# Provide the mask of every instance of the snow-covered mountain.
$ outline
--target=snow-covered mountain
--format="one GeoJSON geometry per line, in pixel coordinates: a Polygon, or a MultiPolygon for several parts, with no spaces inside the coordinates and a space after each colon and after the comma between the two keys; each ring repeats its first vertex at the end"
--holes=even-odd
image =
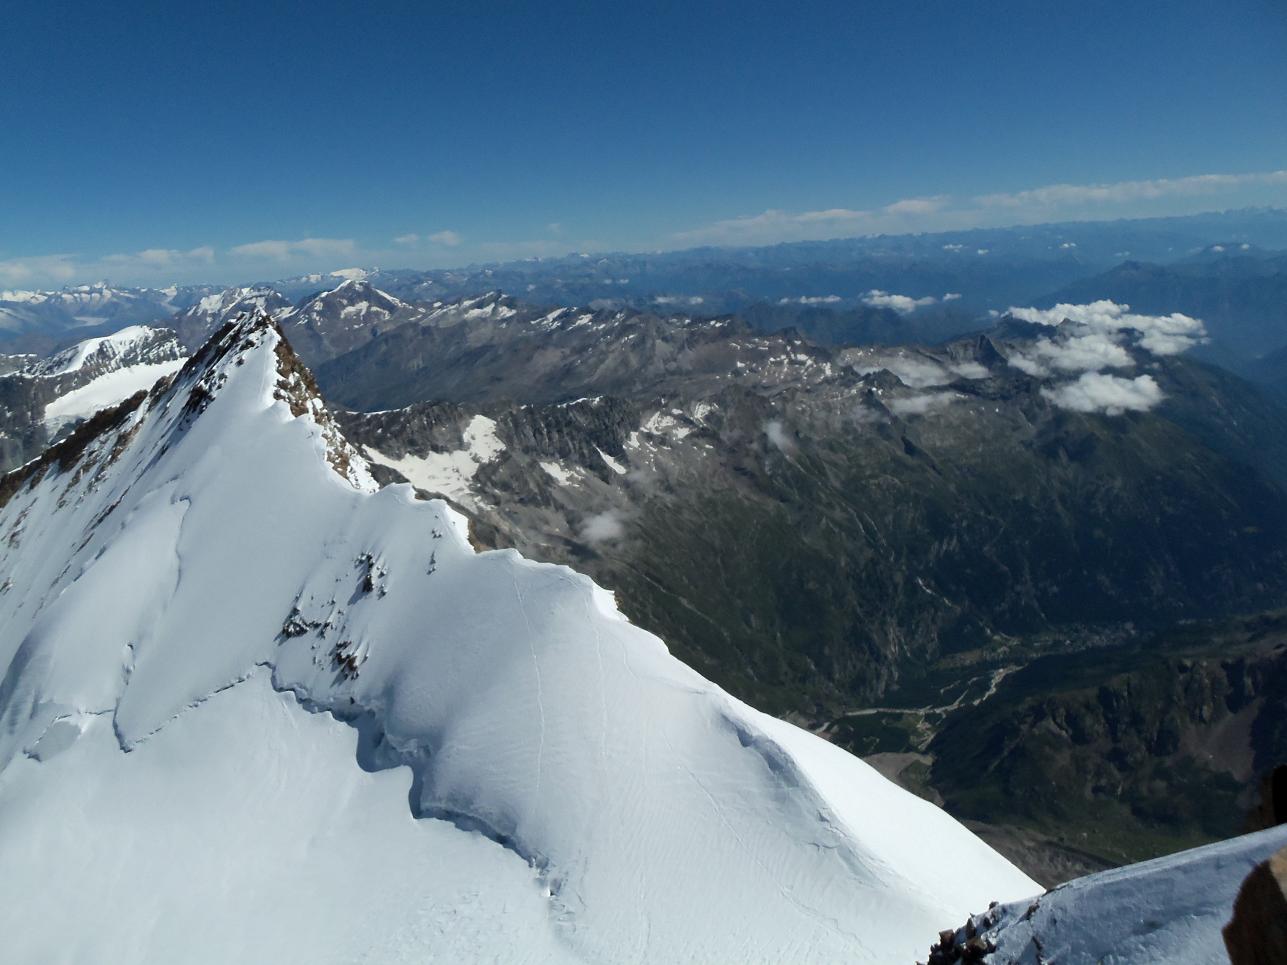
{"type": "Polygon", "coordinates": [[[429,308],[404,302],[380,290],[360,277],[344,281],[336,287],[304,299],[295,306],[276,317],[288,334],[292,345],[310,364],[333,358],[366,344],[381,333],[411,321],[418,321],[426,316],[429,308]]]}
{"type": "Polygon", "coordinates": [[[408,485],[380,489],[321,404],[312,381],[275,326],[263,318],[224,327],[175,377],[96,416],[0,485],[0,929],[13,961],[128,961],[883,962],[911,961],[943,924],[1040,889],[939,809],[903,791],[840,749],[729,697],[619,615],[611,595],[572,570],[472,548],[466,520],[439,500],[417,500],[408,485]]]}
{"type": "Polygon", "coordinates": [[[410,321],[418,321],[428,314],[430,308],[404,302],[373,286],[355,269],[347,272],[355,277],[308,276],[280,285],[232,288],[207,296],[173,318],[171,324],[176,328],[185,344],[195,348],[221,326],[247,313],[267,312],[273,315],[289,333],[292,346],[312,365],[360,347],[382,332],[410,321]],[[293,302],[284,292],[309,279],[332,283],[332,287],[312,291],[293,302]]]}
{"type": "Polygon", "coordinates": [[[185,357],[172,331],[140,325],[123,328],[109,335],[85,340],[47,358],[33,362],[26,370],[27,374],[37,377],[57,377],[75,372],[92,379],[121,369],[180,360],[185,357]]]}
{"type": "Polygon", "coordinates": [[[262,312],[277,313],[291,309],[293,303],[281,293],[268,286],[241,286],[210,293],[173,317],[169,323],[178,333],[184,344],[192,348],[200,346],[219,328],[245,315],[262,312]]]}
{"type": "Polygon", "coordinates": [[[110,335],[85,340],[47,358],[28,357],[17,370],[0,377],[0,465],[7,469],[28,460],[71,424],[115,404],[177,371],[187,356],[173,331],[145,326],[129,326],[110,335]]]}

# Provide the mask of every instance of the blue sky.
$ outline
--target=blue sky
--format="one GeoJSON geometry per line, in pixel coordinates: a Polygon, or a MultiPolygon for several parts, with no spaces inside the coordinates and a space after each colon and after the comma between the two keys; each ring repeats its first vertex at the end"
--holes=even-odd
{"type": "Polygon", "coordinates": [[[0,286],[59,284],[105,277],[121,283],[240,279],[357,264],[422,267],[596,249],[658,249],[1084,218],[1176,213],[1287,201],[1287,6],[1279,0],[1132,2],[758,2],[609,3],[81,3],[10,0],[0,33],[0,286]]]}

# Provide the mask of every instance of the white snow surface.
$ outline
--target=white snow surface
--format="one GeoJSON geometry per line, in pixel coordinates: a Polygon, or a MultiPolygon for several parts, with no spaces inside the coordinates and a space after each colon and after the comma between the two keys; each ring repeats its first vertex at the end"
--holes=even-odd
{"type": "Polygon", "coordinates": [[[187,359],[177,359],[162,362],[134,365],[112,371],[98,377],[88,383],[61,396],[46,406],[43,417],[47,423],[61,424],[79,418],[87,418],[101,409],[117,404],[140,390],[149,389],[159,380],[177,372],[187,359]]]}
{"type": "Polygon", "coordinates": [[[372,491],[359,458],[338,436],[319,404],[275,398],[303,382],[279,373],[276,329],[248,321],[225,337],[226,354],[190,367],[65,467],[38,474],[0,509],[0,933],[14,961],[251,962],[912,962],[939,930],[988,905],[1037,893],[1039,887],[939,809],[901,790],[854,757],[799,729],[754,711],[673,658],[659,640],[623,619],[608,593],[568,568],[530,562],[512,551],[474,552],[462,517],[440,500],[418,501],[408,485],[372,491]]]}
{"type": "Polygon", "coordinates": [[[994,911],[996,925],[979,931],[995,943],[998,951],[987,960],[1000,965],[1037,965],[1042,962],[1063,965],[1200,965],[1229,961],[1220,931],[1230,919],[1235,896],[1253,867],[1287,844],[1287,825],[1168,856],[1083,877],[1061,885],[1040,898],[1006,905],[994,911]]]}
{"type": "Polygon", "coordinates": [[[492,460],[506,449],[496,433],[496,421],[481,415],[474,415],[463,433],[465,449],[442,452],[430,452],[423,456],[408,454],[396,457],[366,446],[366,454],[370,460],[397,470],[415,487],[446,497],[471,510],[477,508],[477,496],[470,484],[481,465],[492,460]]]}

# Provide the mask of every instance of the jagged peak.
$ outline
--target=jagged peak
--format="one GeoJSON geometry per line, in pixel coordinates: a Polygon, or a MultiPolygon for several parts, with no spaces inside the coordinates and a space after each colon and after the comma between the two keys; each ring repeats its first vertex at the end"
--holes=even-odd
{"type": "Polygon", "coordinates": [[[347,483],[364,492],[377,488],[365,461],[344,437],[325,405],[313,375],[295,353],[281,328],[267,312],[244,312],[221,326],[175,375],[159,380],[150,391],[141,391],[117,405],[101,410],[35,459],[0,478],[0,507],[16,493],[52,473],[69,474],[75,481],[90,473],[99,476],[121,456],[146,419],[164,420],[165,447],[171,445],[215,402],[235,372],[267,352],[272,358],[263,358],[262,367],[275,372],[275,378],[264,379],[269,391],[263,404],[283,403],[292,418],[306,418],[316,426],[326,463],[347,483]]]}
{"type": "Polygon", "coordinates": [[[244,365],[253,353],[271,350],[276,374],[271,390],[271,399],[285,404],[293,418],[308,418],[317,425],[325,448],[327,462],[335,472],[356,488],[367,491],[376,488],[365,461],[344,437],[337,423],[326,408],[314,376],[295,352],[282,328],[268,312],[252,311],[243,313],[221,327],[190,360],[175,380],[174,392],[187,392],[184,408],[192,417],[201,413],[215,398],[228,379],[232,369],[244,365]]]}

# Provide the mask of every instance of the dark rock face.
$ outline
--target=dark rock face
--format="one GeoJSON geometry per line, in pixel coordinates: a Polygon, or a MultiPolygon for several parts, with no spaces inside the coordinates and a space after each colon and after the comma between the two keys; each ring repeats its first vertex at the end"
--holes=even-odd
{"type": "Polygon", "coordinates": [[[1248,833],[1287,823],[1287,763],[1281,763],[1265,774],[1260,784],[1260,794],[1258,803],[1249,816],[1245,829],[1248,833]]]}
{"type": "Polygon", "coordinates": [[[1232,918],[1223,930],[1223,937],[1232,965],[1280,965],[1287,960],[1287,849],[1283,849],[1255,868],[1244,882],[1235,901],[1232,918]]]}
{"type": "Polygon", "coordinates": [[[1287,619],[1278,614],[1213,627],[1193,626],[1122,647],[1039,659],[1003,680],[992,699],[948,717],[930,746],[935,758],[930,780],[954,815],[1042,829],[1113,864],[1131,861],[1240,833],[1264,776],[1287,757],[1287,619]]]}
{"type": "Polygon", "coordinates": [[[782,373],[774,369],[827,361],[831,354],[789,334],[757,335],[739,321],[655,315],[647,312],[531,308],[498,293],[450,305],[436,306],[417,322],[399,326],[364,346],[318,367],[317,378],[331,400],[358,409],[398,407],[425,401],[449,401],[479,405],[501,401],[547,403],[605,394],[631,398],[707,391],[725,381],[761,385],[779,380],[782,373]]]}
{"type": "MultiPolygon", "coordinates": [[[[1006,344],[981,336],[915,351],[823,349],[788,335],[763,337],[735,325],[623,313],[551,312],[541,316],[506,298],[462,302],[421,323],[403,326],[321,367],[318,383],[344,401],[382,407],[420,398],[407,409],[345,419],[354,440],[394,459],[461,450],[464,425],[478,411],[496,420],[506,452],[480,466],[471,480],[480,500],[472,515],[500,542],[535,556],[574,563],[616,590],[631,617],[661,634],[688,660],[736,692],[770,707],[816,719],[880,694],[906,673],[940,657],[990,646],[992,640],[1055,630],[1075,638],[1124,621],[1160,624],[1183,616],[1277,602],[1287,588],[1287,499],[1266,473],[1233,463],[1198,437],[1197,416],[1172,419],[1161,413],[1089,416],[1054,407],[1034,379],[1005,364],[1006,344]],[[585,540],[586,520],[608,514],[616,521],[609,540],[585,540]],[[564,480],[552,478],[540,463],[559,463],[564,480]],[[932,383],[911,386],[889,367],[932,383]]],[[[1152,366],[1158,377],[1218,399],[1223,388],[1173,358],[1152,366]]],[[[1201,425],[1213,439],[1221,427],[1201,425]]]]}

